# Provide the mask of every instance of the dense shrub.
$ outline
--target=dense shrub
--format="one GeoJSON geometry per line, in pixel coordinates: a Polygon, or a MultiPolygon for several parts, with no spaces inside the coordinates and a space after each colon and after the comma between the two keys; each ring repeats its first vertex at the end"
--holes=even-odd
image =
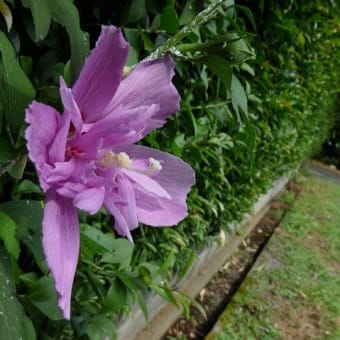
{"type": "Polygon", "coordinates": [[[232,1],[185,0],[177,1],[133,0],[126,2],[111,1],[19,0],[0,1],[0,9],[8,23],[13,17],[13,27],[8,32],[5,19],[0,18],[0,133],[0,190],[1,194],[0,219],[1,256],[0,277],[3,293],[0,297],[0,329],[14,336],[33,339],[35,334],[49,338],[68,338],[81,337],[95,339],[115,333],[113,319],[126,315],[136,299],[145,311],[143,292],[149,288],[175,303],[186,303],[186,298],[167,284],[167,279],[184,273],[190,266],[198,251],[217,238],[221,230],[228,232],[230,223],[239,220],[251,207],[258,195],[266,190],[275,178],[298,166],[301,161],[318,150],[334,123],[338,100],[340,74],[339,7],[332,1],[240,1],[235,7],[232,1]],[[72,318],[70,322],[63,320],[56,306],[56,294],[44,260],[41,244],[42,193],[32,164],[27,161],[24,131],[24,110],[33,98],[60,108],[58,89],[59,75],[63,75],[71,85],[79,73],[86,55],[97,39],[101,23],[122,26],[125,36],[131,45],[128,67],[143,59],[170,53],[176,61],[175,84],[182,97],[180,112],[171,118],[163,129],[151,133],[142,143],[175,154],[188,162],[196,171],[196,184],[189,197],[190,216],[175,228],[151,228],[143,225],[133,233],[134,245],[112,233],[111,217],[102,212],[93,217],[81,213],[81,255],[73,292],[72,318]]]}

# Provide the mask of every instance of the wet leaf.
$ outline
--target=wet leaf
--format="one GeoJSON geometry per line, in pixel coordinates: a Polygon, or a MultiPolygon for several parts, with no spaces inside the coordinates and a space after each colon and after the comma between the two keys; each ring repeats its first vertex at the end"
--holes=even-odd
{"type": "Polygon", "coordinates": [[[11,276],[11,269],[9,257],[2,246],[0,244],[0,292],[1,290],[0,299],[0,322],[1,338],[8,340],[26,339],[35,340],[36,336],[32,323],[27,317],[22,306],[19,302],[15,294],[15,285],[11,276]]]}

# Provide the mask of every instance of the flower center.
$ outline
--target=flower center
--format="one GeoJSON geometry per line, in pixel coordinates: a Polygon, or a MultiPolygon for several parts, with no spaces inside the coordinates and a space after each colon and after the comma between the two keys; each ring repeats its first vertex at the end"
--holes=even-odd
{"type": "Polygon", "coordinates": [[[105,153],[99,161],[99,164],[106,168],[116,167],[120,168],[124,168],[128,170],[133,171],[145,175],[149,175],[153,174],[162,170],[162,166],[159,161],[151,157],[148,160],[148,167],[142,166],[144,167],[133,166],[133,162],[131,158],[124,152],[115,153],[110,151],[105,153]]]}
{"type": "Polygon", "coordinates": [[[105,153],[103,157],[100,160],[100,164],[106,168],[109,168],[113,166],[121,168],[125,168],[128,169],[132,166],[132,161],[128,155],[124,152],[120,152],[117,154],[111,151],[106,153],[105,153]]]}

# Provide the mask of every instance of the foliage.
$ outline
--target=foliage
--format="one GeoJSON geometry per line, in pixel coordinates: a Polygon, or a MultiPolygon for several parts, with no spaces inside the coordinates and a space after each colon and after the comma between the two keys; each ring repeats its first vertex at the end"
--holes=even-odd
{"type": "Polygon", "coordinates": [[[331,1],[315,1],[308,4],[302,1],[234,1],[184,0],[177,1],[133,0],[128,2],[76,0],[12,0],[0,2],[0,188],[1,195],[0,216],[1,249],[5,253],[2,273],[11,283],[11,292],[16,287],[17,298],[13,304],[13,311],[25,310],[28,317],[22,332],[34,332],[29,319],[40,337],[71,338],[75,337],[97,339],[114,334],[114,324],[110,321],[126,316],[137,300],[146,316],[144,292],[151,289],[173,303],[187,306],[188,300],[168,284],[174,276],[182,276],[191,265],[197,251],[216,238],[221,228],[227,230],[230,222],[237,221],[252,205],[257,196],[266,189],[274,179],[297,165],[321,145],[334,121],[340,74],[339,40],[336,36],[339,26],[339,8],[331,1]],[[23,138],[25,108],[33,98],[61,109],[58,89],[59,75],[63,75],[69,85],[75,81],[90,46],[96,41],[102,23],[120,25],[131,46],[127,65],[131,66],[143,59],[170,53],[177,62],[175,83],[182,96],[181,111],[170,119],[164,129],[151,133],[143,143],[170,152],[184,159],[195,168],[197,182],[189,198],[190,216],[176,228],[152,228],[143,226],[134,232],[135,246],[113,234],[111,218],[103,212],[92,218],[81,213],[81,256],[73,293],[72,322],[63,321],[56,307],[56,298],[44,259],[41,244],[42,195],[32,164],[27,163],[25,142],[23,138]],[[11,30],[9,23],[10,16],[14,20],[11,30]]]}

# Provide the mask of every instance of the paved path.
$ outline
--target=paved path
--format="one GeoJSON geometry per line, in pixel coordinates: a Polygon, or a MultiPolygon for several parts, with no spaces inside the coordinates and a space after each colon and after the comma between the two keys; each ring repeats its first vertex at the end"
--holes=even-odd
{"type": "Polygon", "coordinates": [[[329,180],[338,184],[340,184],[340,171],[338,170],[333,169],[325,164],[314,161],[307,161],[302,165],[302,170],[305,171],[309,172],[316,176],[324,179],[329,180]]]}

